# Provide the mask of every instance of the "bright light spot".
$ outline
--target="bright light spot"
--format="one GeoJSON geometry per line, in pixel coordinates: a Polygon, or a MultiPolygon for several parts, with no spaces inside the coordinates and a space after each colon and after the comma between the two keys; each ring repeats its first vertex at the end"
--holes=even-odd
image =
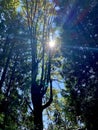
{"type": "Polygon", "coordinates": [[[52,49],[55,45],[55,42],[56,41],[52,40],[49,42],[49,45],[52,49]]]}

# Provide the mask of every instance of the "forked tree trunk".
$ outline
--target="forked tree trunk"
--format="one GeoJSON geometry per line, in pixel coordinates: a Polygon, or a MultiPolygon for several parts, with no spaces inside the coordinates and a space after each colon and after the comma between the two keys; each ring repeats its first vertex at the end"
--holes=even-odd
{"type": "Polygon", "coordinates": [[[46,104],[42,105],[42,99],[45,92],[46,94],[46,91],[41,91],[42,89],[41,90],[42,86],[40,87],[41,86],[36,86],[31,88],[32,101],[34,109],[33,113],[34,111],[34,129],[32,130],[43,130],[43,117],[42,113],[43,115],[43,110],[47,108],[49,105],[50,107],[50,103],[51,104],[53,99],[52,90],[52,81],[50,81],[50,96],[49,100],[46,104]]]}

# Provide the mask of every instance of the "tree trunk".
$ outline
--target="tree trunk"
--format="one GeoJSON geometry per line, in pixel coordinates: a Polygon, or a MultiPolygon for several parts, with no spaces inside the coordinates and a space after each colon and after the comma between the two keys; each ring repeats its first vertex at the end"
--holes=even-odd
{"type": "Polygon", "coordinates": [[[42,114],[42,110],[41,105],[40,107],[34,110],[34,130],[43,130],[43,123],[42,114]]]}
{"type": "Polygon", "coordinates": [[[42,112],[43,111],[42,106],[42,96],[38,87],[36,87],[32,90],[31,88],[32,101],[34,109],[34,130],[43,130],[43,125],[42,112]]]}
{"type": "Polygon", "coordinates": [[[53,99],[52,88],[52,82],[50,79],[50,97],[48,102],[45,103],[47,104],[42,105],[42,99],[44,94],[44,90],[42,91],[43,86],[40,86],[36,84],[31,87],[31,90],[32,102],[34,110],[34,130],[43,130],[43,118],[42,114],[44,109],[46,109],[49,105],[50,107],[50,103],[51,104],[53,99]]]}

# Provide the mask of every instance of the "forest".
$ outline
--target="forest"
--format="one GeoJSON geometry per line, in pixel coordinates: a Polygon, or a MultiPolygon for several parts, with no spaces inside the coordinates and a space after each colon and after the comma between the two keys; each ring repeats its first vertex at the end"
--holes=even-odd
{"type": "Polygon", "coordinates": [[[0,130],[98,130],[98,1],[96,0],[28,0],[0,0],[0,130]]]}

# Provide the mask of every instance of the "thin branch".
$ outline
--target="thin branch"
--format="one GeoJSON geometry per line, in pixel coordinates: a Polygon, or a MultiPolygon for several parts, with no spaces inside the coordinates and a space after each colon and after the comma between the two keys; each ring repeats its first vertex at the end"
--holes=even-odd
{"type": "Polygon", "coordinates": [[[38,4],[38,0],[36,0],[34,11],[33,16],[32,22],[33,24],[36,14],[38,4]]]}
{"type": "Polygon", "coordinates": [[[26,98],[25,97],[25,101],[32,112],[34,113],[34,111],[30,105],[26,98]]]}
{"type": "Polygon", "coordinates": [[[44,105],[42,107],[43,110],[47,108],[49,105],[50,107],[51,102],[52,104],[53,99],[52,86],[52,80],[50,80],[50,98],[48,102],[44,105]]]}
{"type": "MultiPolygon", "coordinates": [[[[28,1],[26,0],[27,22],[28,22],[28,28],[29,28],[29,32],[31,28],[30,26],[30,15],[29,15],[28,1]]],[[[29,33],[30,33],[30,32],[29,33]]]]}
{"type": "MultiPolygon", "coordinates": [[[[44,35],[45,31],[45,25],[46,17],[44,15],[44,20],[43,31],[42,42],[42,46],[43,50],[42,55],[43,59],[42,60],[42,68],[41,79],[41,83],[42,81],[44,76],[44,72],[45,70],[44,69],[45,61],[44,61],[45,49],[44,37],[45,37],[44,35]]],[[[45,8],[45,7],[44,6],[44,8],[45,8]]]]}
{"type": "Polygon", "coordinates": [[[3,83],[5,79],[8,67],[11,59],[14,46],[14,43],[13,43],[9,51],[8,57],[7,58],[6,63],[4,67],[4,70],[1,77],[0,84],[0,91],[3,85],[3,83]]]}

